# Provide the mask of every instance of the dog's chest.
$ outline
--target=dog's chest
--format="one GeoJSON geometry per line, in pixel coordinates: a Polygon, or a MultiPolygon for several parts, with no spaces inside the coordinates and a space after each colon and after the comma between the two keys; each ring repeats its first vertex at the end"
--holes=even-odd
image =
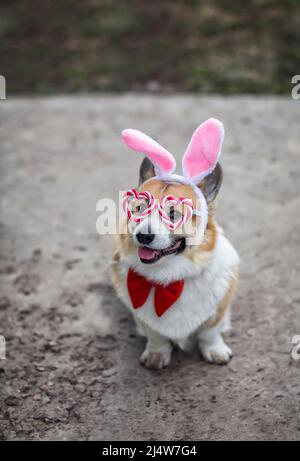
{"type": "Polygon", "coordinates": [[[230,282],[229,274],[218,277],[215,281],[210,280],[209,274],[205,274],[184,281],[184,288],[179,298],[159,318],[154,307],[154,301],[155,287],[152,287],[147,299],[144,305],[136,309],[133,308],[129,295],[127,287],[127,270],[123,280],[123,295],[126,304],[138,319],[144,322],[155,331],[171,339],[177,339],[186,337],[193,333],[196,329],[210,317],[215,314],[219,300],[224,297],[230,282]]]}
{"type": "MultiPolygon", "coordinates": [[[[171,339],[176,339],[185,338],[194,332],[209,318],[215,314],[218,306],[225,295],[230,286],[233,275],[236,271],[239,260],[237,253],[225,237],[220,235],[215,249],[210,262],[203,270],[193,276],[183,277],[184,281],[184,288],[179,298],[159,317],[156,313],[154,306],[154,287],[152,287],[145,304],[141,307],[133,309],[127,286],[127,277],[129,268],[131,267],[130,260],[120,261],[121,294],[125,303],[136,317],[142,321],[155,331],[171,339]]],[[[163,277],[163,273],[159,274],[157,269],[157,281],[159,281],[159,276],[163,277]]]]}

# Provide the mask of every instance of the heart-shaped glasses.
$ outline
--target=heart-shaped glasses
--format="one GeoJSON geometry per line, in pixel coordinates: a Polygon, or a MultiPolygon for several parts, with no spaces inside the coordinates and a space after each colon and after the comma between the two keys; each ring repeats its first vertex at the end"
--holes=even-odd
{"type": "Polygon", "coordinates": [[[191,200],[187,198],[168,195],[161,197],[159,201],[156,201],[151,193],[147,191],[139,192],[135,189],[130,189],[124,194],[122,204],[124,210],[128,218],[132,221],[138,223],[140,222],[148,216],[157,208],[161,219],[169,229],[176,230],[192,218],[193,214],[199,214],[196,209],[195,209],[191,200]]]}

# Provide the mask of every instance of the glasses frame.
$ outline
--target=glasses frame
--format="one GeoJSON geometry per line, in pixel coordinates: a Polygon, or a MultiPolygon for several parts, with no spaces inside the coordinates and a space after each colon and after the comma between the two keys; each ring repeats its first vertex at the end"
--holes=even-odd
{"type": "Polygon", "coordinates": [[[197,215],[201,214],[195,209],[192,200],[185,197],[177,197],[169,194],[161,197],[158,201],[150,192],[146,191],[139,192],[138,190],[133,188],[128,190],[123,196],[122,205],[124,211],[128,219],[136,223],[139,223],[153,213],[157,208],[161,221],[171,230],[176,230],[190,220],[193,215],[197,215]],[[149,206],[142,213],[135,217],[129,208],[130,199],[135,199],[144,199],[148,200],[149,206]],[[181,214],[180,220],[172,221],[165,211],[165,207],[167,203],[171,203],[175,208],[181,205],[185,205],[185,213],[181,214]]]}

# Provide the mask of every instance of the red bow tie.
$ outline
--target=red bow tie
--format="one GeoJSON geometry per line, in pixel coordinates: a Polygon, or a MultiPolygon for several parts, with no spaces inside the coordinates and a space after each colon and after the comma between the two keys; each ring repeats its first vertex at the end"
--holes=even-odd
{"type": "Polygon", "coordinates": [[[131,269],[129,269],[127,279],[127,285],[129,294],[134,308],[136,309],[144,305],[148,297],[150,291],[153,286],[155,288],[154,303],[156,314],[160,317],[180,296],[183,290],[184,284],[184,280],[176,281],[166,286],[160,284],[152,281],[150,281],[131,269]]]}

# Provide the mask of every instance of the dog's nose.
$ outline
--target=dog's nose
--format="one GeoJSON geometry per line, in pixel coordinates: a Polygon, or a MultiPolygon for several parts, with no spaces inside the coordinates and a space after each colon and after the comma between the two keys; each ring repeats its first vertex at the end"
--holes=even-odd
{"type": "Polygon", "coordinates": [[[146,234],[141,232],[140,232],[136,234],[136,237],[137,239],[140,243],[145,245],[150,243],[154,240],[155,234],[147,233],[146,234]]]}

